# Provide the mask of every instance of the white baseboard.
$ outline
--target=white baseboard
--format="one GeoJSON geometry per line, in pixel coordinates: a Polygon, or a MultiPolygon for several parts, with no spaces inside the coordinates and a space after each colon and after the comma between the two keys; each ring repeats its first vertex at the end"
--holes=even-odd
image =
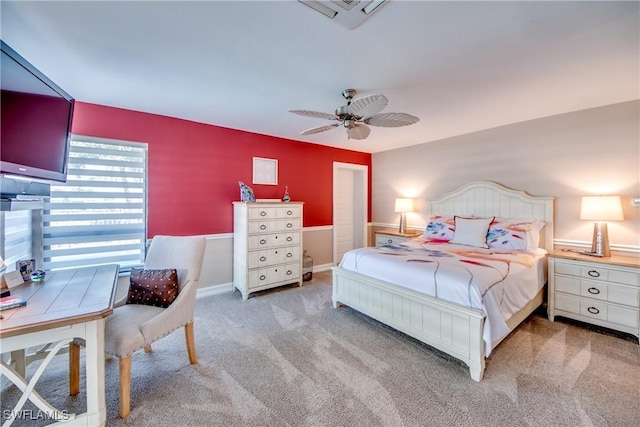
{"type": "Polygon", "coordinates": [[[233,283],[224,283],[226,284],[213,285],[201,288],[197,290],[196,298],[206,297],[214,295],[218,295],[234,291],[233,283]]]}
{"type": "Polygon", "coordinates": [[[318,265],[313,267],[313,272],[321,272],[329,270],[333,267],[333,263],[326,263],[328,264],[318,265]]]}

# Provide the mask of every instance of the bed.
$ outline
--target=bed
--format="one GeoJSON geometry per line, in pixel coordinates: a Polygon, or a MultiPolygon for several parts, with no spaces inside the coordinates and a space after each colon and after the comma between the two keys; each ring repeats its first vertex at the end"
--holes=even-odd
{"type": "MultiPolygon", "coordinates": [[[[494,224],[499,221],[544,223],[535,240],[528,242],[526,250],[509,248],[492,247],[487,249],[471,247],[454,240],[447,243],[430,238],[420,238],[410,242],[378,248],[365,248],[348,251],[339,266],[332,268],[333,279],[332,298],[334,308],[345,305],[444,352],[468,365],[471,378],[476,381],[482,381],[486,359],[494,347],[543,302],[546,279],[546,252],[553,247],[553,197],[538,197],[488,181],[481,181],[468,184],[438,199],[427,201],[427,215],[430,220],[427,231],[432,227],[431,218],[455,218],[458,235],[462,236],[464,227],[476,227],[480,221],[488,219],[486,224],[494,224]],[[464,301],[457,301],[446,292],[447,284],[456,274],[447,275],[445,266],[452,256],[461,256],[465,266],[462,286],[469,293],[464,301]],[[508,310],[501,309],[503,318],[500,322],[494,312],[496,298],[501,308],[505,290],[529,281],[537,282],[528,286],[525,301],[509,303],[508,310]],[[490,292],[473,282],[479,281],[480,270],[495,270],[501,279],[487,279],[490,292]],[[406,270],[412,268],[422,274],[419,281],[406,270]],[[397,258],[404,267],[382,264],[397,258]],[[506,284],[504,268],[508,268],[511,284],[506,284]],[[500,285],[495,297],[489,296],[498,281],[500,285]],[[434,277],[439,283],[427,284],[425,277],[434,277]],[[497,253],[501,259],[495,261],[485,255],[497,253]],[[524,278],[533,272],[534,278],[524,278]],[[526,258],[526,262],[514,262],[526,258]],[[432,295],[435,288],[438,297],[432,295]],[[532,293],[530,286],[536,287],[532,293]]],[[[462,292],[450,291],[451,296],[462,292]]]]}

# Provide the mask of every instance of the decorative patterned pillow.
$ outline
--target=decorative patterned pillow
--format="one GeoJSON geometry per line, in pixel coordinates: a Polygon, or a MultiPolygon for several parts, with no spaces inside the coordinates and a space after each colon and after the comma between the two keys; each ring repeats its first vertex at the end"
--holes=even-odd
{"type": "Polygon", "coordinates": [[[521,220],[500,218],[496,218],[489,227],[487,238],[487,242],[490,248],[517,250],[535,250],[539,245],[539,232],[545,226],[544,222],[535,219],[527,220],[521,220]]]}
{"type": "Polygon", "coordinates": [[[454,217],[445,217],[438,215],[432,215],[427,219],[429,219],[428,223],[423,234],[423,238],[433,241],[438,241],[447,242],[452,239],[455,231],[455,224],[454,217]]]}
{"type": "Polygon", "coordinates": [[[129,290],[127,304],[139,304],[148,305],[166,308],[174,301],[177,296],[179,291],[178,284],[177,269],[171,269],[153,270],[135,269],[131,270],[129,290]]]}
{"type": "Polygon", "coordinates": [[[488,248],[487,239],[488,230],[491,223],[494,219],[494,217],[488,218],[466,218],[457,216],[454,217],[455,225],[455,230],[453,238],[450,241],[450,243],[482,248],[488,248]]]}

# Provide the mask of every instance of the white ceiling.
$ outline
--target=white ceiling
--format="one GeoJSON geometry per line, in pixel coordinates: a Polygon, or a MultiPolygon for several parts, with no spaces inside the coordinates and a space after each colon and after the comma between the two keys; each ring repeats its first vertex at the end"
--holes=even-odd
{"type": "Polygon", "coordinates": [[[1,38],[78,100],[165,115],[279,137],[372,153],[431,141],[531,119],[632,100],[640,98],[640,2],[459,2],[389,1],[354,30],[340,25],[297,1],[275,1],[13,2],[1,1],[1,38]],[[298,132],[330,122],[291,114],[288,109],[307,109],[332,113],[343,101],[341,90],[354,87],[362,95],[382,93],[390,100],[385,112],[404,112],[420,117],[418,124],[399,128],[373,128],[370,137],[360,141],[348,140],[344,128],[302,137],[298,132]]]}

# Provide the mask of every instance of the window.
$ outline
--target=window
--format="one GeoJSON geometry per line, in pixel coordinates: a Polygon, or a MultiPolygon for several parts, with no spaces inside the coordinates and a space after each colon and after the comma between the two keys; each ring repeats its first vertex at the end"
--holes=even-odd
{"type": "Polygon", "coordinates": [[[32,231],[33,211],[29,210],[20,210],[16,211],[11,211],[1,212],[1,216],[4,229],[4,261],[9,272],[15,270],[15,263],[20,260],[27,260],[35,257],[32,251],[32,231]]]}
{"type": "Polygon", "coordinates": [[[147,144],[73,136],[71,143],[67,180],[64,184],[51,184],[51,195],[45,203],[43,222],[43,250],[44,268],[50,270],[118,263],[122,272],[143,264],[146,244],[146,182],[147,144]]]}

